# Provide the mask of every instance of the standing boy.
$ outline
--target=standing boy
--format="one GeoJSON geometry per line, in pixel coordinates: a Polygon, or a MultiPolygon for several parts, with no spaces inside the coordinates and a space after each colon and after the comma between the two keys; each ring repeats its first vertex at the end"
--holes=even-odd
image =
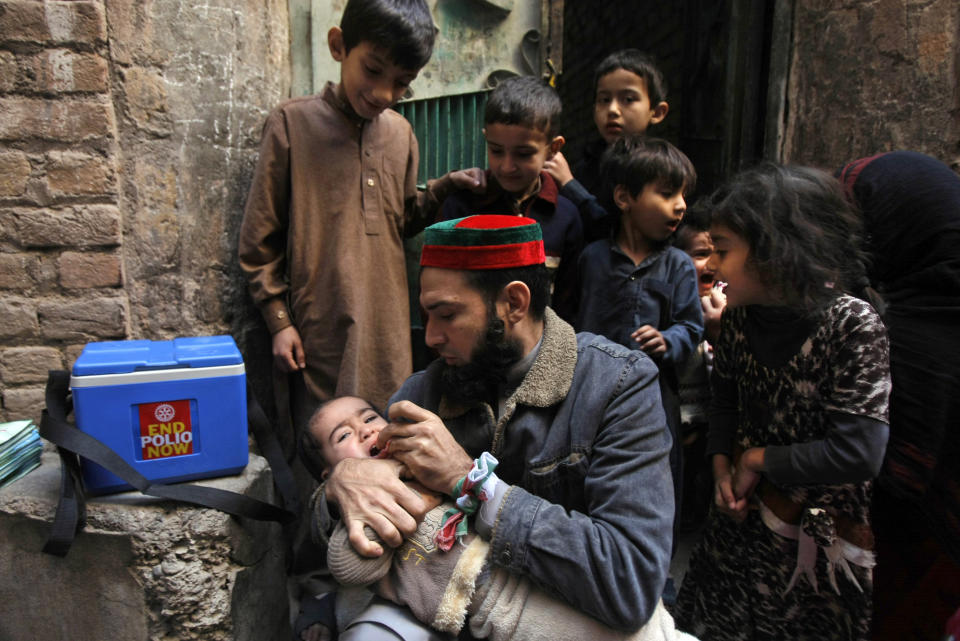
{"type": "Polygon", "coordinates": [[[417,193],[418,146],[409,123],[389,107],[399,100],[431,56],[436,29],[425,0],[348,0],[340,25],[327,32],[331,56],[342,65],[340,83],[328,83],[320,94],[285,101],[268,116],[239,238],[239,260],[253,297],[272,335],[274,364],[282,372],[302,372],[290,381],[294,419],[300,425],[319,400],[352,393],[383,404],[412,370],[408,297],[402,240],[426,226],[425,205],[438,206],[434,198],[439,187],[450,186],[450,178],[435,181],[426,195],[417,193]]]}
{"type": "Polygon", "coordinates": [[[576,265],[582,246],[582,226],[576,207],[561,194],[553,178],[543,170],[545,163],[557,153],[564,143],[564,138],[556,133],[562,109],[560,98],[554,89],[535,77],[523,76],[510,78],[500,83],[488,97],[485,110],[483,131],[487,144],[489,169],[486,175],[486,189],[480,191],[463,189],[447,198],[442,209],[441,220],[450,220],[476,214],[512,214],[530,217],[540,223],[546,255],[546,264],[552,279],[552,307],[564,319],[572,322],[576,308],[576,265]]]}
{"type": "Polygon", "coordinates": [[[662,122],[670,109],[666,99],[666,85],[661,73],[650,57],[636,49],[626,49],[615,52],[600,62],[594,73],[595,100],[594,107],[594,120],[601,139],[587,146],[582,159],[576,163],[572,173],[564,155],[558,152],[546,164],[546,169],[560,185],[562,194],[573,202],[580,211],[585,227],[585,237],[588,241],[606,237],[614,224],[606,208],[611,205],[605,202],[601,204],[594,195],[604,192],[599,164],[603,152],[616,140],[624,135],[644,134],[649,126],[662,122]]]}
{"type": "MultiPolygon", "coordinates": [[[[613,200],[621,213],[619,228],[613,237],[593,242],[584,249],[579,262],[580,304],[576,326],[578,330],[599,334],[623,345],[644,351],[659,364],[662,401],[673,440],[670,456],[676,496],[682,497],[682,458],[677,373],[703,338],[703,321],[696,272],[690,257],[684,252],[668,245],[668,241],[682,219],[686,209],[684,194],[693,189],[697,175],[689,159],[673,145],[663,140],[633,136],[617,139],[604,155],[602,170],[613,184],[613,200]]],[[[679,501],[678,497],[674,529],[679,527],[679,501]]]]}

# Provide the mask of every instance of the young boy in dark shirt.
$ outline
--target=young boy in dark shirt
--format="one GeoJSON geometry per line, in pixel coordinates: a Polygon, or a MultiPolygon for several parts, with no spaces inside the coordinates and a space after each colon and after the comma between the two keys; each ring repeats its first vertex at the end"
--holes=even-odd
{"type": "Polygon", "coordinates": [[[594,74],[595,99],[594,106],[594,121],[601,138],[587,146],[581,159],[575,164],[572,172],[563,154],[559,151],[546,164],[545,168],[561,187],[561,194],[572,201],[580,211],[584,225],[584,235],[587,242],[606,237],[614,228],[615,218],[608,210],[611,204],[597,199],[605,191],[600,171],[601,155],[612,143],[622,136],[645,133],[649,126],[662,122],[670,109],[666,99],[666,85],[660,71],[649,56],[636,49],[624,49],[610,55],[599,63],[594,74]]]}
{"type": "Polygon", "coordinates": [[[696,173],[690,160],[668,141],[630,136],[617,139],[604,155],[602,169],[613,185],[613,201],[621,213],[619,227],[614,236],[591,243],[582,252],[579,263],[580,301],[576,330],[596,333],[629,347],[643,351],[659,365],[662,400],[673,441],[670,456],[677,507],[674,532],[679,525],[679,508],[682,495],[682,452],[677,373],[703,338],[703,322],[696,270],[690,256],[668,243],[686,212],[685,194],[694,188],[696,173]]]}
{"type": "Polygon", "coordinates": [[[537,221],[542,229],[547,268],[550,272],[553,285],[551,305],[562,318],[572,322],[576,308],[576,264],[582,245],[582,226],[576,207],[566,198],[560,195],[556,181],[543,170],[545,162],[557,153],[564,143],[564,138],[556,133],[561,111],[561,101],[555,90],[535,77],[514,77],[501,82],[488,97],[484,117],[489,167],[484,188],[463,189],[447,198],[441,211],[441,221],[479,214],[513,214],[527,216],[537,221]]]}

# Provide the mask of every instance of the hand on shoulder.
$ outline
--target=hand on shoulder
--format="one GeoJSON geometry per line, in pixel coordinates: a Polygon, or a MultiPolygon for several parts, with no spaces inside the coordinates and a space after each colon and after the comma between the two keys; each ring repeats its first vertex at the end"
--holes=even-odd
{"type": "Polygon", "coordinates": [[[486,172],[482,169],[478,167],[464,169],[450,172],[448,175],[454,186],[458,189],[466,189],[478,193],[483,193],[486,189],[486,172]]]}

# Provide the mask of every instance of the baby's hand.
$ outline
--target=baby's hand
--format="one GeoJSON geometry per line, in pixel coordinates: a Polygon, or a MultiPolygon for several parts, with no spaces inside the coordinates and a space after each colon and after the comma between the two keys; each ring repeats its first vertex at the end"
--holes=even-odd
{"type": "Polygon", "coordinates": [[[561,151],[557,151],[553,156],[545,161],[544,166],[544,170],[551,175],[561,188],[574,179],[569,165],[561,151]]]}
{"type": "Polygon", "coordinates": [[[486,189],[486,172],[482,169],[478,167],[465,169],[454,171],[449,174],[450,179],[457,189],[468,189],[477,193],[484,193],[486,189]]]}
{"type": "Polygon", "coordinates": [[[657,329],[650,325],[645,325],[632,332],[631,337],[638,343],[638,348],[651,356],[662,356],[667,350],[667,344],[661,333],[657,329]]]}

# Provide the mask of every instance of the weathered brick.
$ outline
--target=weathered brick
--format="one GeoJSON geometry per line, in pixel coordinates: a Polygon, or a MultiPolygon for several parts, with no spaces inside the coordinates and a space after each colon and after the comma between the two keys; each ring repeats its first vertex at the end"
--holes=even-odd
{"type": "Polygon", "coordinates": [[[0,299],[0,338],[4,339],[19,338],[33,338],[39,336],[39,327],[36,306],[32,300],[6,297],[0,299]]]}
{"type": "Polygon", "coordinates": [[[19,244],[19,236],[17,228],[18,224],[18,216],[16,211],[12,209],[0,209],[0,244],[19,244]]]}
{"type": "Polygon", "coordinates": [[[120,256],[116,254],[65,252],[59,259],[60,282],[63,287],[73,288],[117,287],[121,285],[121,265],[120,256]]]}
{"type": "Polygon", "coordinates": [[[60,93],[85,92],[106,92],[108,85],[108,67],[105,59],[96,54],[79,54],[63,49],[45,51],[39,63],[39,72],[36,91],[60,93]]]}
{"type": "Polygon", "coordinates": [[[65,346],[64,353],[66,360],[66,366],[68,370],[72,370],[74,363],[79,357],[87,343],[82,343],[65,346]]]}
{"type": "Polygon", "coordinates": [[[7,51],[0,55],[0,90],[23,94],[62,94],[84,92],[104,93],[108,87],[108,68],[106,60],[99,55],[87,53],[78,53],[65,49],[53,49],[36,54],[15,56],[7,51]]]}
{"type": "Polygon", "coordinates": [[[45,405],[45,388],[41,386],[6,388],[3,393],[3,401],[6,420],[17,420],[32,419],[38,423],[45,405]]]}
{"type": "Polygon", "coordinates": [[[70,100],[56,99],[40,99],[13,97],[0,100],[0,140],[21,140],[35,138],[63,142],[78,142],[110,136],[113,130],[113,109],[111,103],[85,99],[70,100]]]}
{"type": "Polygon", "coordinates": [[[104,41],[106,37],[106,26],[104,14],[100,3],[79,1],[57,1],[33,2],[6,0],[0,3],[0,43],[35,43],[48,44],[83,43],[90,44],[104,41]]]}
{"type": "Polygon", "coordinates": [[[47,378],[50,369],[63,369],[63,356],[59,350],[49,347],[27,347],[7,349],[0,352],[0,375],[5,385],[31,383],[43,383],[47,378]]]}
{"type": "Polygon", "coordinates": [[[36,285],[36,279],[34,275],[38,269],[38,258],[27,254],[15,253],[1,253],[0,258],[0,289],[13,289],[26,290],[36,285]]]}
{"type": "Polygon", "coordinates": [[[0,197],[16,197],[21,196],[25,193],[31,170],[30,162],[24,153],[17,151],[0,152],[0,197]]]}
{"type": "Polygon", "coordinates": [[[120,213],[117,207],[109,205],[89,205],[55,209],[33,209],[21,211],[18,216],[20,242],[27,247],[81,247],[114,246],[120,243],[120,213]]]}
{"type": "Polygon", "coordinates": [[[44,338],[51,339],[72,340],[123,338],[126,333],[126,305],[124,299],[100,297],[69,301],[46,301],[39,304],[38,315],[41,332],[44,338]]]}
{"type": "Polygon", "coordinates": [[[19,62],[16,56],[12,52],[6,51],[0,51],[0,92],[10,92],[15,89],[18,75],[19,66],[19,62]]]}
{"type": "Polygon", "coordinates": [[[124,72],[124,88],[128,112],[130,117],[139,128],[163,135],[168,135],[172,130],[172,121],[167,104],[166,84],[164,78],[155,71],[138,67],[134,67],[124,72]]]}
{"type": "Polygon", "coordinates": [[[82,195],[116,194],[115,164],[110,160],[98,155],[93,155],[76,152],[51,152],[48,156],[46,171],[46,179],[50,194],[55,197],[82,195]]]}

